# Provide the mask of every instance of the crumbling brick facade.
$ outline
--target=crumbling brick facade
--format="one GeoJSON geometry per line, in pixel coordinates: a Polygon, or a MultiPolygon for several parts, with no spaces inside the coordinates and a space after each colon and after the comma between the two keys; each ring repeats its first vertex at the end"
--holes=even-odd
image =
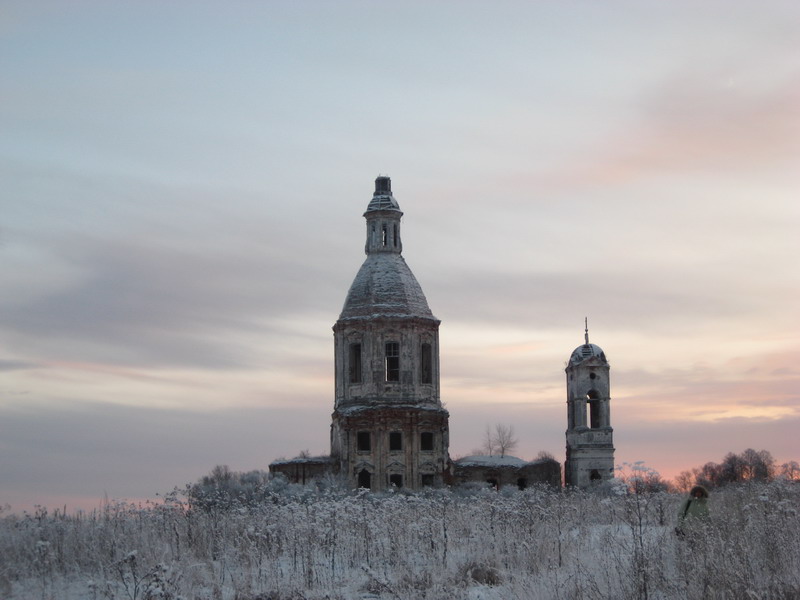
{"type": "Polygon", "coordinates": [[[353,486],[381,490],[394,486],[415,489],[444,483],[448,464],[449,414],[442,406],[439,395],[439,320],[434,317],[419,284],[403,258],[400,224],[402,213],[392,194],[389,177],[378,177],[372,201],[364,214],[367,226],[365,250],[367,257],[351,285],[341,313],[334,327],[335,397],[331,431],[331,454],[338,463],[340,472],[353,486]]]}
{"type": "Polygon", "coordinates": [[[485,484],[496,489],[508,487],[514,487],[518,489],[524,489],[536,484],[545,484],[557,487],[561,487],[561,468],[560,463],[553,459],[544,459],[527,462],[512,456],[468,456],[454,462],[453,483],[458,484],[476,482],[485,484]]]}

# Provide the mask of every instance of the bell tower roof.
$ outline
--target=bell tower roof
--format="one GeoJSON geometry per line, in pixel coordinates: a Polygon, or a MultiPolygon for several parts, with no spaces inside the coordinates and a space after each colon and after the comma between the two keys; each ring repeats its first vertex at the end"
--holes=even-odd
{"type": "Polygon", "coordinates": [[[585,343],[574,350],[570,357],[568,366],[573,366],[591,358],[598,358],[603,363],[607,363],[607,360],[603,350],[598,346],[589,342],[588,325],[588,317],[585,320],[585,343]]]}
{"type": "Polygon", "coordinates": [[[599,358],[601,362],[607,362],[604,352],[598,345],[587,343],[576,348],[572,353],[570,357],[569,364],[570,366],[575,365],[594,357],[599,358]]]}

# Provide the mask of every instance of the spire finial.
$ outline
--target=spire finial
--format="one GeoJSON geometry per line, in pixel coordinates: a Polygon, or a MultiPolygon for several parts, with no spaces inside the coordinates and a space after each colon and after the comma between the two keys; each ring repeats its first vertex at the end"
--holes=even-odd
{"type": "Polygon", "coordinates": [[[585,344],[588,345],[589,345],[588,327],[588,317],[585,317],[585,344]]]}

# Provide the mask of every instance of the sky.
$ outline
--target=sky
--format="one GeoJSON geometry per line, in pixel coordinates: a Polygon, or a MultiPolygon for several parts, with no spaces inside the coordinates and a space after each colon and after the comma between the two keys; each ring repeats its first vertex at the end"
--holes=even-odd
{"type": "Polygon", "coordinates": [[[565,361],[582,340],[587,316],[591,342],[603,347],[611,365],[611,412],[617,463],[641,461],[667,477],[750,447],[769,450],[779,463],[800,459],[800,268],[800,5],[795,1],[474,1],[130,2],[9,0],[0,7],[0,505],[12,513],[40,506],[91,510],[107,499],[143,501],[195,481],[220,463],[238,471],[265,469],[276,458],[328,453],[333,398],[333,326],[364,255],[364,214],[378,174],[389,175],[403,215],[404,254],[440,323],[441,395],[450,415],[452,458],[480,448],[486,426],[513,424],[524,460],[546,451],[564,461],[566,417],[565,361]]]}

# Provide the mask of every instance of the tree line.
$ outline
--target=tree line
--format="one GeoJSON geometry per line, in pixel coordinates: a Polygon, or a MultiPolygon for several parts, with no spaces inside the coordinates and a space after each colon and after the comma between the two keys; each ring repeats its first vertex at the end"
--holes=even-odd
{"type": "MultiPolygon", "coordinates": [[[[779,465],[769,451],[749,448],[740,453],[729,452],[720,463],[708,462],[702,466],[683,471],[671,482],[661,477],[659,473],[641,463],[620,465],[617,477],[635,494],[672,491],[685,492],[695,485],[702,485],[708,488],[717,488],[730,484],[750,482],[770,482],[779,478],[791,481],[800,481],[800,464],[793,460],[779,465]]],[[[184,492],[191,506],[207,510],[259,505],[276,494],[286,493],[291,486],[284,477],[273,477],[266,471],[256,470],[248,472],[234,472],[226,465],[218,465],[207,475],[202,477],[195,483],[187,486],[184,492]]],[[[497,426],[495,430],[487,429],[483,453],[503,455],[517,444],[512,427],[497,426]]],[[[339,488],[344,484],[332,475],[316,483],[316,487],[322,489],[339,488]]],[[[546,453],[540,453],[537,459],[554,458],[546,453]]]]}
{"type": "Polygon", "coordinates": [[[754,482],[769,482],[779,477],[793,481],[800,481],[800,464],[794,460],[778,465],[769,451],[749,448],[738,454],[729,452],[720,463],[708,462],[702,466],[683,471],[675,478],[675,487],[681,491],[687,491],[694,485],[702,485],[709,488],[713,488],[735,483],[754,482]]]}

